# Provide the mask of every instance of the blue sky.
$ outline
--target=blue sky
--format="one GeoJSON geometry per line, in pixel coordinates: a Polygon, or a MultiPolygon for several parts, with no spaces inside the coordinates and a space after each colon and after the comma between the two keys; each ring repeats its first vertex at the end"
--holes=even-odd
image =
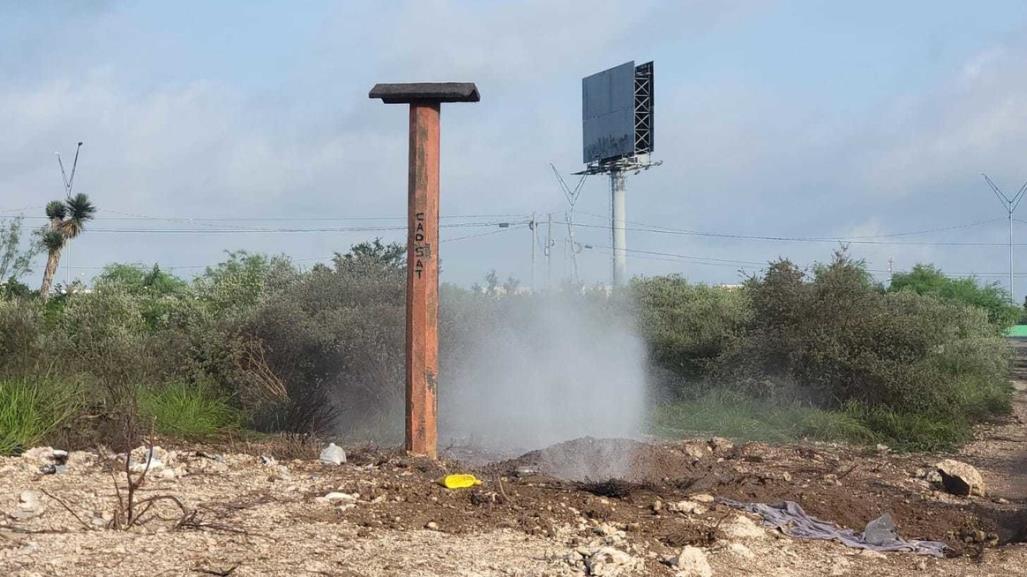
{"type": "MultiPolygon", "coordinates": [[[[369,87],[379,81],[462,80],[478,82],[483,101],[443,110],[442,212],[451,224],[522,220],[554,212],[554,277],[567,276],[565,204],[549,168],[551,161],[566,173],[580,168],[580,77],[629,60],[656,62],[656,154],[665,164],[628,180],[628,218],[635,228],[655,227],[746,236],[821,237],[862,240],[849,248],[877,271],[933,261],[947,270],[1005,282],[1007,233],[1002,210],[978,175],[984,171],[1013,193],[1027,176],[1021,157],[1027,143],[1026,4],[996,1],[983,6],[962,2],[386,2],[11,2],[0,3],[0,207],[0,216],[40,216],[44,203],[63,193],[53,151],[71,155],[76,141],[85,140],[76,189],[91,195],[102,210],[92,230],[73,242],[70,274],[87,279],[108,261],[160,263],[188,276],[219,260],[226,248],[285,253],[306,266],[371,236],[400,241],[405,204],[405,113],[366,98],[369,87]],[[357,228],[384,229],[317,233],[128,233],[125,229],[357,228]],[[899,237],[885,235],[979,223],[966,228],[899,237]]],[[[786,255],[803,265],[827,259],[838,243],[760,240],[631,231],[629,269],[634,274],[678,273],[700,282],[733,283],[766,260],[786,255]]],[[[529,282],[531,236],[525,226],[444,228],[443,280],[467,285],[492,270],[529,282]]],[[[608,279],[607,182],[588,180],[577,210],[577,240],[594,246],[579,255],[584,281],[608,279]]],[[[1026,246],[1017,248],[1017,268],[1027,273],[1026,246]]],[[[1016,222],[1018,242],[1027,243],[1027,225],[1016,222]]],[[[1017,282],[1017,299],[1027,292],[1026,275],[1017,282]]]]}

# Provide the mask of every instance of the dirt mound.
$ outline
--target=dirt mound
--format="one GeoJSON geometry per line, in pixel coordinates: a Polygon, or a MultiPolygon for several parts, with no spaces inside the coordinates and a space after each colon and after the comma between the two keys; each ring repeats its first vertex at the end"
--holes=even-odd
{"type": "MultiPolygon", "coordinates": [[[[916,476],[916,470],[929,466],[930,457],[868,452],[862,449],[833,445],[771,445],[750,442],[737,447],[699,440],[655,444],[623,439],[578,438],[489,466],[488,471],[539,484],[547,477],[551,483],[642,507],[658,499],[669,503],[700,492],[744,502],[777,503],[787,500],[798,502],[810,515],[857,530],[884,513],[891,513],[903,537],[947,542],[956,553],[981,547],[980,538],[1007,543],[1022,541],[1022,508],[1016,505],[1001,506],[986,499],[967,499],[950,496],[916,476]]],[[[666,528],[655,522],[647,529],[659,540],[667,542],[666,528]]]]}
{"type": "Polygon", "coordinates": [[[496,465],[497,470],[510,474],[531,472],[571,481],[599,481],[615,479],[638,483],[655,482],[671,477],[687,477],[695,474],[691,458],[669,446],[663,447],[627,439],[600,439],[585,437],[550,446],[544,449],[530,452],[516,459],[505,461],[496,465]]]}

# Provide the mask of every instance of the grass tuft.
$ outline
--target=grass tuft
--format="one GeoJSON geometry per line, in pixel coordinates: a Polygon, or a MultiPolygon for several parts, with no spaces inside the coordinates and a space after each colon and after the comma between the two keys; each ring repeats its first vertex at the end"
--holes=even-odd
{"type": "Polygon", "coordinates": [[[145,422],[153,422],[155,430],[160,434],[181,436],[191,438],[202,438],[238,428],[241,421],[240,413],[229,403],[227,398],[217,395],[201,384],[176,383],[156,388],[144,388],[139,393],[139,412],[145,422]]]}
{"type": "Polygon", "coordinates": [[[32,447],[40,442],[63,422],[74,415],[81,404],[80,387],[74,382],[57,380],[0,379],[0,454],[10,455],[32,447]]]}
{"type": "Polygon", "coordinates": [[[738,394],[718,392],[709,394],[696,400],[680,401],[653,408],[651,427],[653,434],[670,437],[718,435],[746,441],[788,442],[802,440],[816,440],[868,444],[883,443],[896,450],[909,451],[934,451],[950,449],[969,440],[972,434],[972,426],[967,420],[938,415],[902,413],[882,407],[872,408],[851,402],[840,410],[825,410],[794,402],[764,402],[738,394]]]}

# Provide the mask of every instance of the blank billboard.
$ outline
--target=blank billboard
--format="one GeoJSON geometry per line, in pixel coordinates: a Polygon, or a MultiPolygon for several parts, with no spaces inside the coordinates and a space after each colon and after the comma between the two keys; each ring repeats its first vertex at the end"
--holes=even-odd
{"type": "Polygon", "coordinates": [[[635,154],[635,65],[632,61],[587,77],[582,80],[583,116],[583,159],[586,164],[635,154]]]}

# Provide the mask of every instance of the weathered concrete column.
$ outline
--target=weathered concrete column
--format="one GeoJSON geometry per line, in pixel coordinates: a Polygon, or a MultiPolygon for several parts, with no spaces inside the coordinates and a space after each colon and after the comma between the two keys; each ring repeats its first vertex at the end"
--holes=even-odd
{"type": "Polygon", "coordinates": [[[409,103],[408,229],[406,303],[406,450],[414,454],[437,457],[438,310],[439,173],[440,159],[440,103],[445,102],[478,102],[479,96],[474,83],[415,83],[411,84],[378,84],[369,93],[370,98],[380,98],[386,103],[409,103]]]}

